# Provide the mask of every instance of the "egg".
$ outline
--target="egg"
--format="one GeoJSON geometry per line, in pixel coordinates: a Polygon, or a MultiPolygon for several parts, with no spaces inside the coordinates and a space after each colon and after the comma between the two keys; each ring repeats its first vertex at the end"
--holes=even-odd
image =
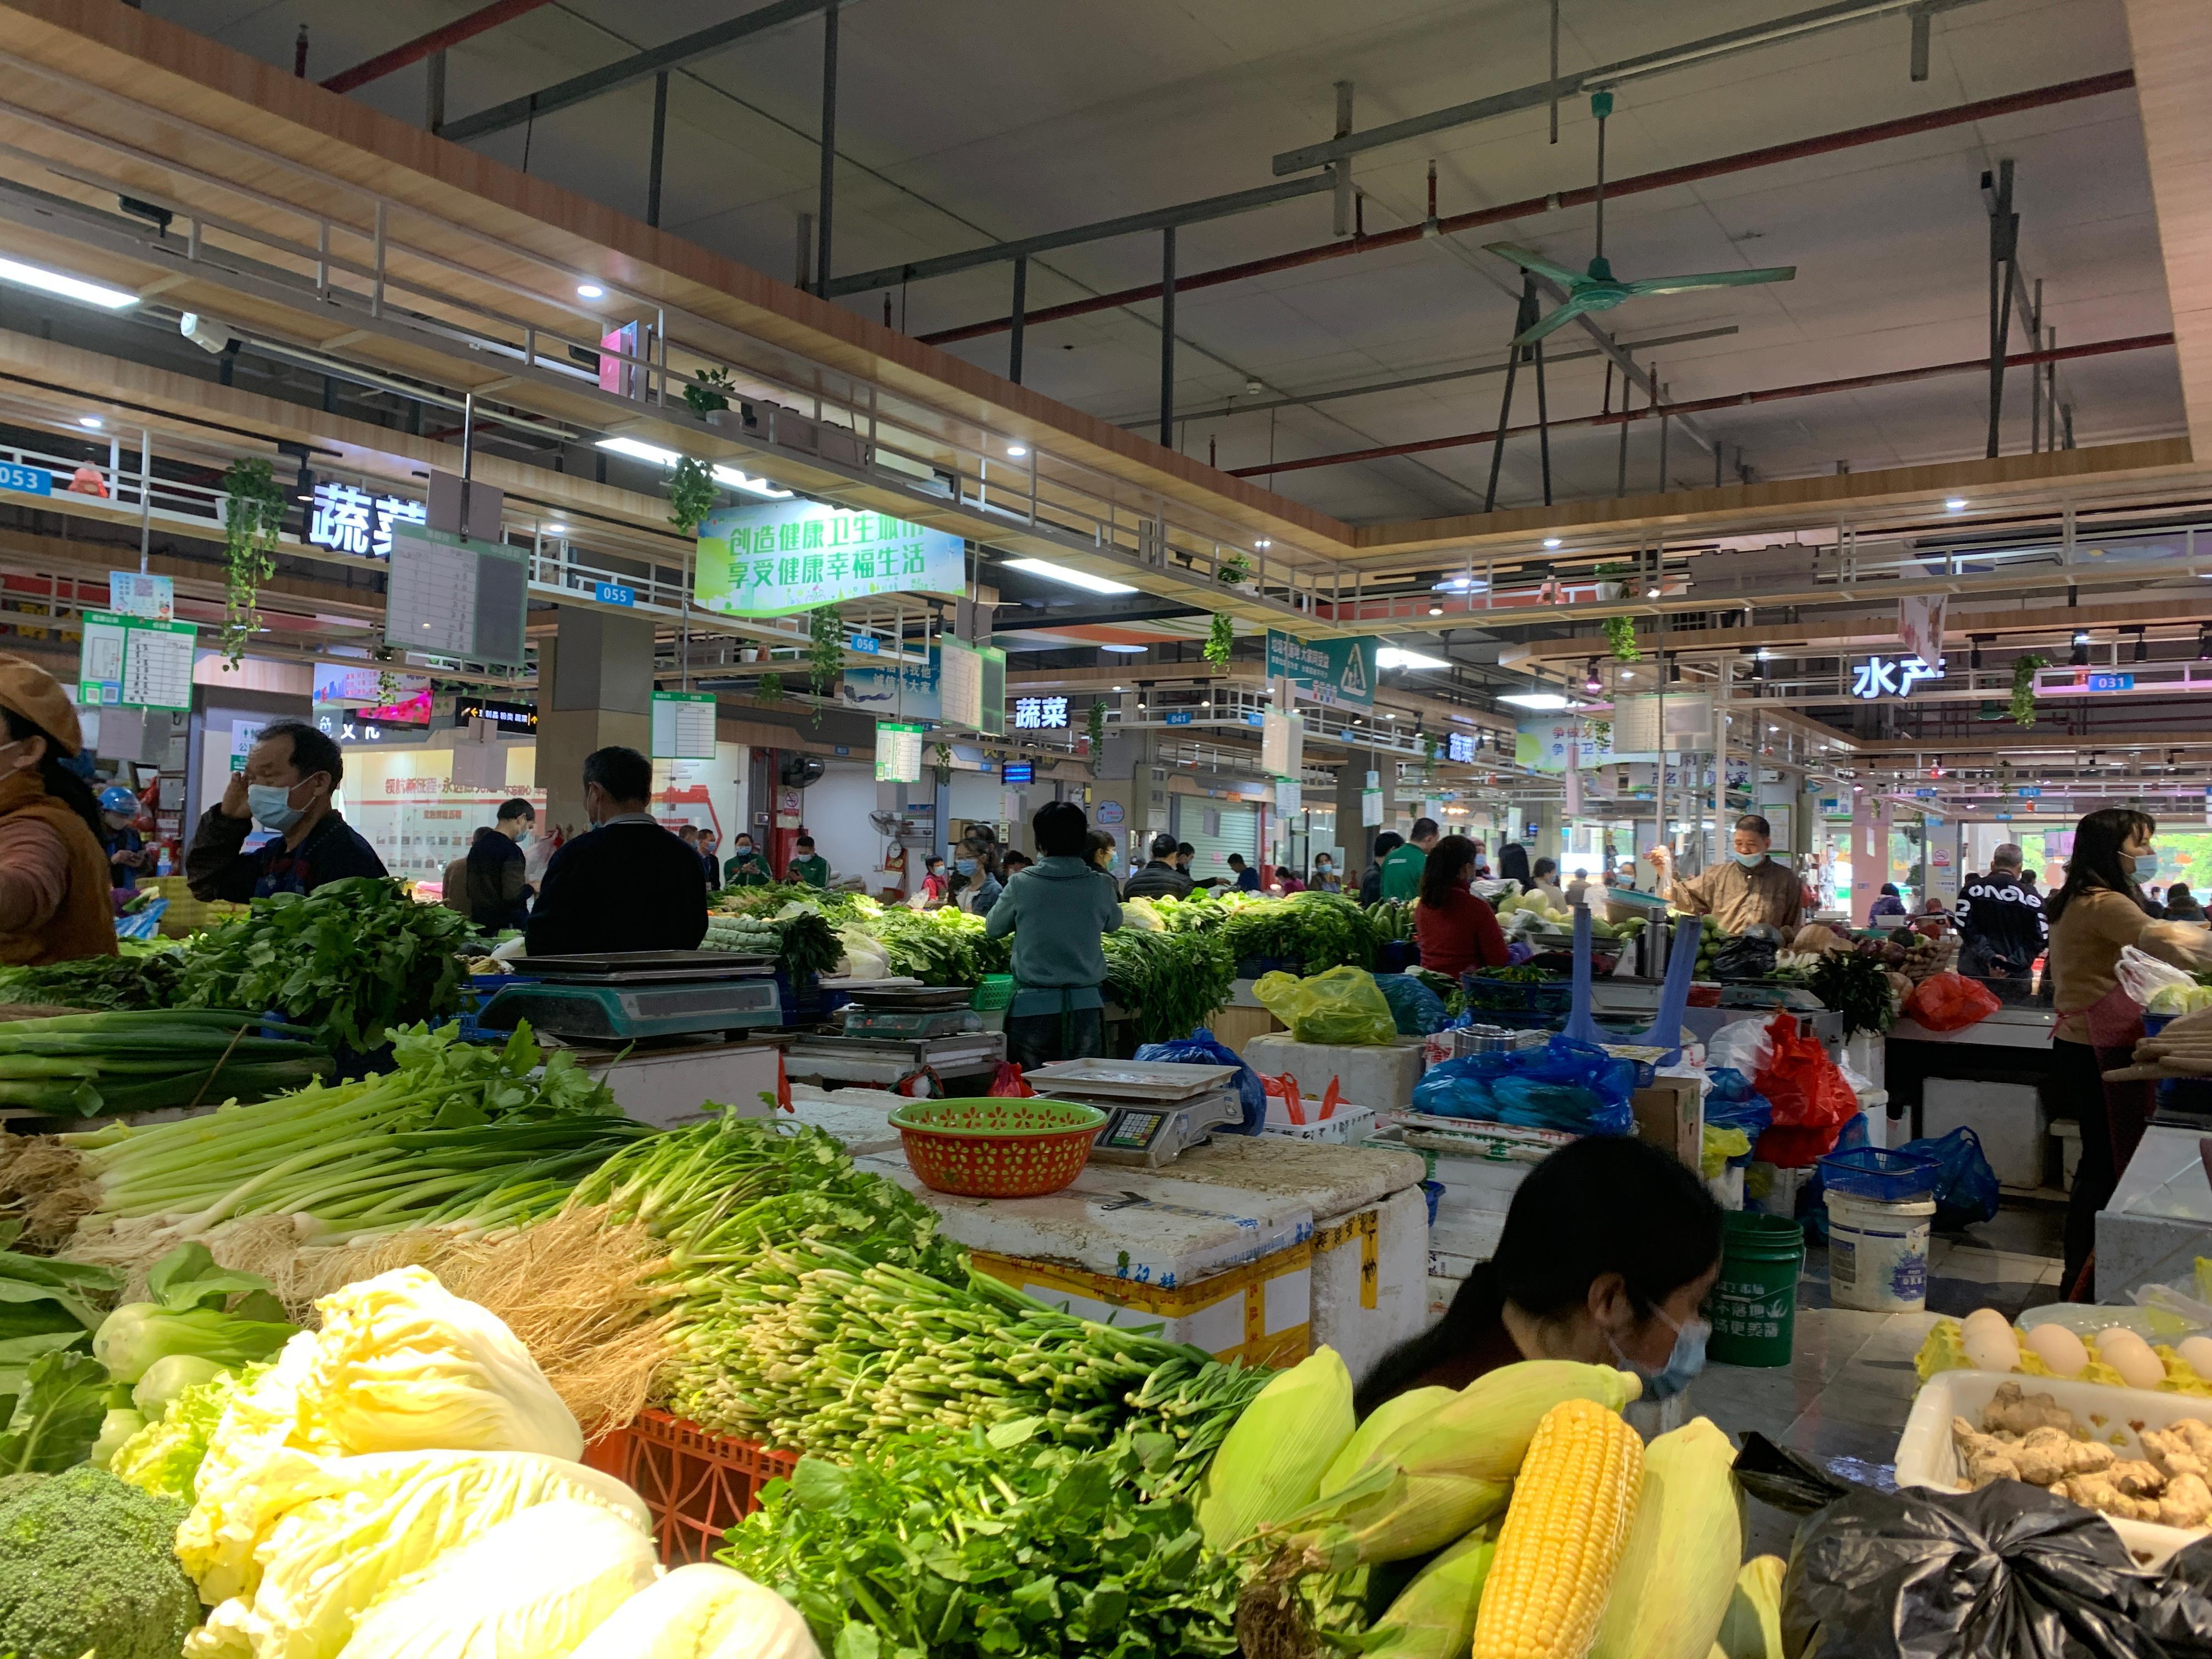
{"type": "Polygon", "coordinates": [[[2008,1372],[2016,1369],[2019,1363],[2019,1345],[2012,1328],[1995,1311],[1984,1310],[1962,1323],[1962,1346],[1968,1366],[1978,1370],[2008,1372]]]}
{"type": "Polygon", "coordinates": [[[2178,1354],[2201,1379],[2212,1381],[2212,1337],[2200,1335],[2186,1339],[2178,1346],[2178,1354]]]}
{"type": "Polygon", "coordinates": [[[2066,1377],[2077,1376],[2087,1363],[2088,1356],[2085,1344],[2075,1333],[2063,1325],[2049,1322],[2031,1328],[2026,1335],[2026,1346],[2041,1359],[2055,1376],[2066,1377]]]}
{"type": "Polygon", "coordinates": [[[2124,1385],[2140,1389],[2154,1389],[2166,1379],[2163,1364],[2140,1335],[2121,1326],[2098,1333],[2098,1353],[2101,1360],[2119,1374],[2124,1385]]]}

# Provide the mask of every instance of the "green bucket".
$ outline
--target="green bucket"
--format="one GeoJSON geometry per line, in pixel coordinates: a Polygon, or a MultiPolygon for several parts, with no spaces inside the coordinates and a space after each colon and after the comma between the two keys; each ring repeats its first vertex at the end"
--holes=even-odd
{"type": "Polygon", "coordinates": [[[1716,1362],[1752,1367],[1784,1367],[1791,1362],[1796,1285],[1805,1252],[1803,1230],[1795,1219],[1753,1212],[1731,1212],[1725,1217],[1722,1264],[1705,1311],[1712,1327],[1708,1354],[1716,1362]]]}

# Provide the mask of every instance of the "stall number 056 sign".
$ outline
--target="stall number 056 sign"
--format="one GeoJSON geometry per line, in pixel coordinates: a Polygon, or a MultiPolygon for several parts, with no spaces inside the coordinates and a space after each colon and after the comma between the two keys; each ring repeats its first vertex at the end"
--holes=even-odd
{"type": "Polygon", "coordinates": [[[1014,727],[1018,730],[1065,729],[1068,724],[1068,699],[1064,696],[1018,698],[1014,701],[1014,727]]]}

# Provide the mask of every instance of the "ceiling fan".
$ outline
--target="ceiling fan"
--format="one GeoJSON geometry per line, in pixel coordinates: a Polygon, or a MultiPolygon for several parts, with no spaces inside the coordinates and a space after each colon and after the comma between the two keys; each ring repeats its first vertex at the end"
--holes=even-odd
{"type": "Polygon", "coordinates": [[[1526,247],[1508,242],[1490,243],[1485,247],[1533,274],[1550,279],[1567,290],[1567,301],[1518,333],[1512,343],[1517,347],[1533,344],[1579,315],[1611,309],[1634,297],[1794,280],[1796,266],[1747,270],[1623,281],[1615,277],[1603,251],[1605,128],[1613,106],[1613,94],[1601,91],[1592,95],[1592,112],[1598,124],[1595,251],[1586,272],[1577,272],[1554,263],[1526,247]]]}

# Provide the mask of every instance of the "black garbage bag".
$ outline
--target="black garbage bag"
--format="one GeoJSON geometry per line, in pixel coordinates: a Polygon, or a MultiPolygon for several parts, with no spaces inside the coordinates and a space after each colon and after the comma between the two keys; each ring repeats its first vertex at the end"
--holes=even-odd
{"type": "Polygon", "coordinates": [[[1776,970],[1778,946],[1771,941],[1747,936],[1738,938],[1720,950],[1712,960],[1711,975],[1717,981],[1728,981],[1764,980],[1776,970]]]}
{"type": "Polygon", "coordinates": [[[1893,1493],[1837,1482],[1814,1466],[1753,1434],[1737,1461],[1738,1479],[1755,1497],[1808,1517],[1799,1526],[1784,1586],[1784,1651],[1794,1659],[2212,1659],[2212,1547],[2192,1546],[2157,1576],[2140,1569],[2104,1517],[2040,1488],[2005,1480],[1966,1494],[1911,1488],[1893,1493]]]}

